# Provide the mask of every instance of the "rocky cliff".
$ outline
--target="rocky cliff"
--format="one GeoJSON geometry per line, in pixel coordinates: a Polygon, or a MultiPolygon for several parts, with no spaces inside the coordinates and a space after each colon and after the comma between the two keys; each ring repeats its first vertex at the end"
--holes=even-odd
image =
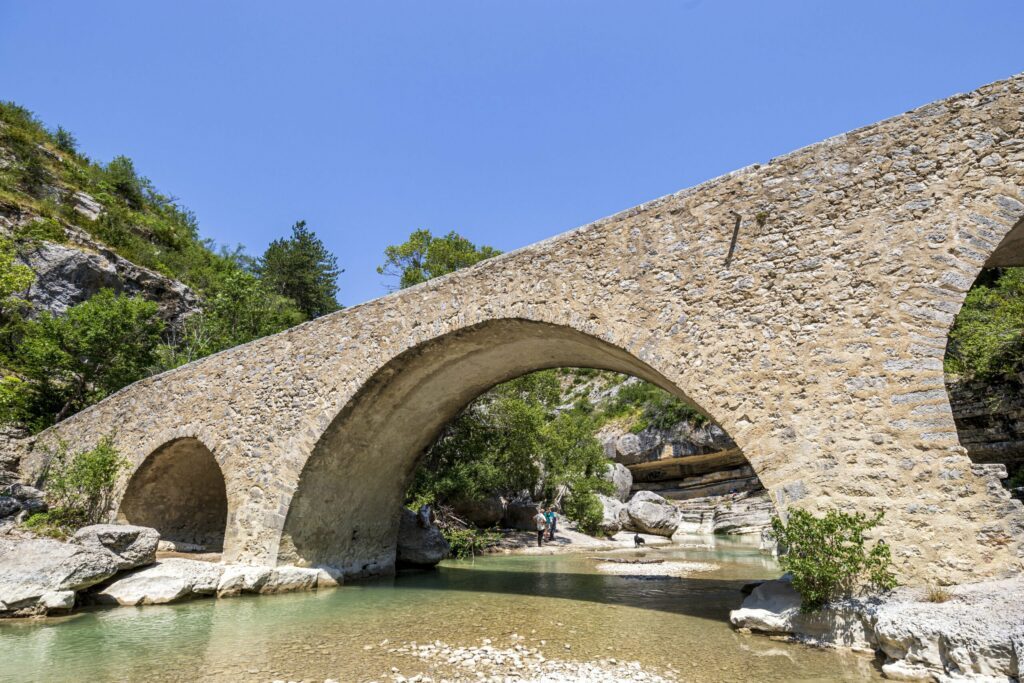
{"type": "MultiPolygon", "coordinates": [[[[200,298],[185,284],[125,259],[72,223],[44,218],[13,203],[0,203],[0,236],[8,238],[32,231],[32,223],[55,223],[63,234],[60,240],[37,239],[20,242],[18,260],[32,269],[36,279],[22,297],[30,303],[33,314],[43,310],[59,315],[75,304],[83,302],[104,288],[131,295],[140,296],[159,304],[162,317],[171,329],[179,328],[185,319],[199,308],[200,298]]],[[[80,201],[87,201],[99,211],[99,206],[85,193],[79,192],[74,196],[80,201]]]]}

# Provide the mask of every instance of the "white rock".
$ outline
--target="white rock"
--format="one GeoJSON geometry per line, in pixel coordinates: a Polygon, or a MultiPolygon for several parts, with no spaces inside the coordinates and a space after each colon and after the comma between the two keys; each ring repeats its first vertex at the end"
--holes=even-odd
{"type": "Polygon", "coordinates": [[[236,596],[242,593],[259,593],[270,577],[272,572],[270,567],[249,566],[241,565],[227,565],[220,578],[217,588],[217,597],[229,597],[236,596]]]}
{"type": "Polygon", "coordinates": [[[117,563],[118,570],[125,570],[155,563],[159,532],[152,528],[132,525],[100,524],[81,528],[72,537],[71,542],[103,552],[110,553],[117,563]]]}
{"type": "Polygon", "coordinates": [[[743,602],[740,609],[731,611],[729,617],[734,627],[747,628],[768,633],[793,633],[793,620],[799,613],[801,598],[799,594],[787,580],[766,581],[755,588],[743,602]]]}
{"type": "Polygon", "coordinates": [[[319,570],[315,568],[306,568],[290,566],[279,566],[271,569],[270,574],[260,589],[260,593],[280,593],[298,591],[314,590],[318,584],[319,570]]]}
{"type": "Polygon", "coordinates": [[[619,532],[624,526],[628,526],[629,518],[625,505],[619,499],[597,494],[597,498],[601,503],[603,508],[602,513],[602,519],[600,527],[606,534],[613,535],[619,532]]]}
{"type": "Polygon", "coordinates": [[[92,196],[82,191],[74,192],[73,199],[73,209],[78,212],[90,220],[96,220],[101,215],[103,208],[101,204],[92,196]]]}
{"type": "Polygon", "coordinates": [[[122,605],[161,604],[216,592],[224,567],[216,564],[179,558],[168,558],[148,567],[134,571],[117,578],[93,594],[94,599],[101,603],[116,603],[122,605]]]}
{"type": "Polygon", "coordinates": [[[66,590],[64,591],[50,591],[40,596],[40,604],[45,608],[47,612],[62,611],[68,611],[74,607],[76,591],[66,590]]]}
{"type": "Polygon", "coordinates": [[[47,613],[51,609],[64,609],[68,599],[66,593],[76,591],[101,582],[117,572],[117,564],[109,553],[50,539],[26,539],[17,541],[0,540],[0,616],[17,616],[47,613]]]}
{"type": "Polygon", "coordinates": [[[671,537],[680,523],[680,514],[678,510],[671,502],[659,495],[650,491],[638,491],[630,500],[627,507],[630,522],[629,526],[634,530],[657,535],[671,537]]]}
{"type": "Polygon", "coordinates": [[[633,481],[632,475],[629,469],[620,463],[609,463],[603,477],[606,480],[612,483],[615,488],[615,496],[619,501],[624,502],[628,500],[630,495],[633,481]]]}

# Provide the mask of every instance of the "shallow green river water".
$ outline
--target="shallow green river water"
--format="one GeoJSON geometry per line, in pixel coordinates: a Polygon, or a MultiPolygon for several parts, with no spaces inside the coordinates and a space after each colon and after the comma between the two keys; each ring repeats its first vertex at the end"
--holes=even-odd
{"type": "Polygon", "coordinates": [[[410,642],[479,645],[484,637],[503,648],[514,642],[540,649],[547,658],[586,661],[612,657],[639,661],[644,668],[681,681],[824,681],[878,679],[873,661],[864,655],[815,649],[734,633],[727,624],[727,613],[741,603],[740,585],[754,579],[778,576],[775,564],[752,548],[719,543],[714,550],[649,550],[646,556],[714,563],[719,569],[685,578],[639,578],[602,574],[591,554],[552,556],[491,556],[471,562],[448,561],[435,572],[409,575],[314,593],[197,601],[176,605],[94,610],[57,620],[13,621],[0,624],[0,681],[94,682],[119,681],[259,681],[284,680],[392,681],[392,666],[408,676],[422,672],[439,677],[445,673],[407,655],[386,651],[410,642]]]}

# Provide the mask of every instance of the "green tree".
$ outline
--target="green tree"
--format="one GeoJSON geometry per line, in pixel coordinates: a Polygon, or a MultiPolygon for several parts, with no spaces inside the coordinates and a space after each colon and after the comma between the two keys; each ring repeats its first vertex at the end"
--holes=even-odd
{"type": "Polygon", "coordinates": [[[275,293],[251,273],[238,268],[219,277],[213,292],[204,299],[202,311],[189,317],[180,331],[173,331],[171,341],[160,349],[159,368],[170,369],[213,353],[286,329],[303,321],[304,317],[291,300],[275,293]]]}
{"type": "Polygon", "coordinates": [[[442,237],[434,237],[429,230],[421,229],[413,232],[407,241],[399,245],[390,245],[385,250],[385,263],[377,268],[378,274],[399,278],[399,288],[409,287],[472,265],[502,253],[489,246],[477,246],[464,237],[453,231],[442,237]]]}
{"type": "Polygon", "coordinates": [[[155,361],[163,324],[157,316],[158,305],[139,298],[120,296],[109,290],[103,290],[90,299],[70,308],[64,316],[55,316],[45,312],[36,319],[25,322],[21,330],[22,337],[11,359],[18,376],[5,378],[0,392],[1,422],[21,422],[34,429],[40,429],[59,421],[144,376],[155,361]]]}
{"type": "Polygon", "coordinates": [[[73,154],[77,153],[77,149],[78,145],[77,140],[73,134],[65,128],[58,126],[53,135],[54,144],[61,150],[68,153],[73,154]]]}
{"type": "Polygon", "coordinates": [[[278,239],[271,243],[256,265],[256,272],[264,283],[273,291],[292,300],[307,318],[311,319],[338,310],[336,277],[343,271],[339,270],[336,257],[329,252],[319,238],[307,226],[305,221],[299,221],[293,225],[291,237],[278,239]]]}
{"type": "Polygon", "coordinates": [[[989,272],[987,281],[983,279],[970,290],[950,332],[946,360],[947,370],[983,379],[1010,377],[1024,370],[1024,268],[1007,268],[989,272]]]}
{"type": "Polygon", "coordinates": [[[440,438],[429,448],[416,472],[408,498],[417,502],[453,503],[463,500],[478,500],[496,492],[512,496],[524,490],[551,502],[568,493],[565,511],[570,518],[593,522],[595,505],[600,508],[594,493],[610,491],[610,485],[602,479],[606,464],[602,448],[594,435],[595,423],[592,416],[584,411],[560,409],[561,390],[557,372],[549,370],[532,373],[498,385],[473,402],[454,420],[446,426],[440,438]]]}
{"type": "Polygon", "coordinates": [[[144,208],[145,198],[144,192],[149,183],[137,175],[132,159],[122,155],[114,158],[105,168],[105,184],[132,209],[138,210],[144,208]]]}

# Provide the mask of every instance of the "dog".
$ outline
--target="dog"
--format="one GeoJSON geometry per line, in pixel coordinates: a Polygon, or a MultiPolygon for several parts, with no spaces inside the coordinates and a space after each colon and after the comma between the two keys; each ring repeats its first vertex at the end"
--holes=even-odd
{"type": "Polygon", "coordinates": [[[635,548],[645,547],[645,539],[638,534],[637,533],[634,537],[635,548]]]}

